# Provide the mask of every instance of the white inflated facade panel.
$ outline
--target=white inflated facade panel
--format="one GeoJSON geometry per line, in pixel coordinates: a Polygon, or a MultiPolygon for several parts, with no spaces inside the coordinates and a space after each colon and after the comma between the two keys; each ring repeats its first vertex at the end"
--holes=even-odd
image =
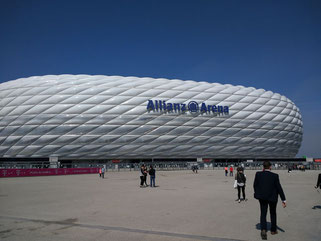
{"type": "Polygon", "coordinates": [[[57,156],[61,158],[97,159],[106,158],[189,158],[202,157],[225,158],[294,157],[297,153],[302,142],[303,127],[300,112],[293,102],[279,94],[259,89],[213,83],[175,80],[115,76],[63,75],[48,75],[18,79],[0,84],[0,157],[42,157],[57,156]],[[160,100],[169,103],[187,103],[194,101],[199,104],[228,106],[228,113],[177,111],[147,110],[148,100],[155,102],[160,100]]]}

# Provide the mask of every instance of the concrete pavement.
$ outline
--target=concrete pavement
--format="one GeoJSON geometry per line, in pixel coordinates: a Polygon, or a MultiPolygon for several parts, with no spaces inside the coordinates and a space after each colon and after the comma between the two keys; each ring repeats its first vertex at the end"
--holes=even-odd
{"type": "MultiPolygon", "coordinates": [[[[156,173],[156,188],[139,188],[139,172],[108,172],[102,180],[96,174],[84,175],[12,178],[0,178],[0,240],[73,240],[77,241],[98,240],[113,240],[117,241],[128,240],[138,241],[147,240],[183,241],[192,240],[260,240],[259,213],[259,202],[253,198],[253,180],[256,171],[245,171],[247,178],[246,191],[248,202],[236,203],[237,192],[233,187],[234,177],[225,177],[223,170],[199,170],[199,174],[195,174],[190,171],[169,171],[156,173]]],[[[287,208],[283,209],[279,203],[277,210],[278,218],[279,234],[272,236],[268,232],[268,240],[318,240],[321,235],[321,194],[314,189],[318,172],[314,171],[298,172],[276,171],[280,176],[280,180],[287,198],[287,208]]]]}

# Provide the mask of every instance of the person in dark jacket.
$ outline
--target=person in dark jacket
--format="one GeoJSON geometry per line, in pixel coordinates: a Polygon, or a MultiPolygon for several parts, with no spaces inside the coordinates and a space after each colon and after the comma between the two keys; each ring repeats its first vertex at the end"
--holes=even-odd
{"type": "Polygon", "coordinates": [[[155,176],[156,170],[152,167],[154,166],[150,165],[149,173],[150,177],[150,187],[155,187],[155,176]]]}
{"type": "Polygon", "coordinates": [[[271,170],[271,164],[268,160],[263,163],[264,170],[257,172],[254,181],[254,197],[259,200],[261,215],[260,213],[261,235],[262,239],[267,239],[267,225],[266,218],[268,205],[270,209],[271,223],[271,235],[277,234],[277,219],[276,210],[278,198],[279,194],[282,201],[282,204],[285,209],[286,205],[286,198],[280,183],[278,174],[272,173],[271,170]]]}
{"type": "Polygon", "coordinates": [[[319,186],[321,190],[321,172],[318,176],[317,183],[315,187],[317,189],[319,186]]]}
{"type": "Polygon", "coordinates": [[[238,201],[240,204],[241,200],[240,195],[242,189],[242,192],[243,200],[248,200],[245,197],[245,191],[246,177],[243,172],[243,168],[239,167],[238,169],[237,167],[237,173],[235,177],[235,179],[237,182],[238,197],[238,201]]]}

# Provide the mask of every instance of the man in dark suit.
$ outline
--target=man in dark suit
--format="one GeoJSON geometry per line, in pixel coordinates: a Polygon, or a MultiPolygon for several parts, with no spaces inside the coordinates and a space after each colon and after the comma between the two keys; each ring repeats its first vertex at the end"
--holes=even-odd
{"type": "Polygon", "coordinates": [[[271,225],[271,235],[277,234],[277,219],[276,210],[278,198],[279,194],[282,201],[282,204],[285,209],[286,205],[286,199],[277,174],[271,172],[271,164],[268,160],[263,163],[264,171],[257,172],[255,177],[254,184],[254,197],[259,200],[260,204],[260,208],[261,212],[260,216],[261,232],[261,236],[263,240],[267,239],[267,225],[266,218],[268,206],[270,207],[271,225]]]}

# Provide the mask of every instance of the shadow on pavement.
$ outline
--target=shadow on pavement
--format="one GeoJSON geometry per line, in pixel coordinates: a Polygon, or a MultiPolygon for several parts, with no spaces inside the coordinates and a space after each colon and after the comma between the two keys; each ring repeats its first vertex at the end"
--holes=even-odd
{"type": "Polygon", "coordinates": [[[313,209],[321,209],[321,205],[316,205],[311,208],[313,209]]]}
{"type": "MultiPolygon", "coordinates": [[[[271,230],[271,223],[269,222],[267,222],[267,230],[271,230]]],[[[260,223],[257,223],[256,225],[256,229],[258,230],[262,230],[261,229],[260,223]]],[[[285,230],[281,228],[278,226],[277,225],[277,230],[282,231],[280,232],[285,232],[285,230]]]]}

